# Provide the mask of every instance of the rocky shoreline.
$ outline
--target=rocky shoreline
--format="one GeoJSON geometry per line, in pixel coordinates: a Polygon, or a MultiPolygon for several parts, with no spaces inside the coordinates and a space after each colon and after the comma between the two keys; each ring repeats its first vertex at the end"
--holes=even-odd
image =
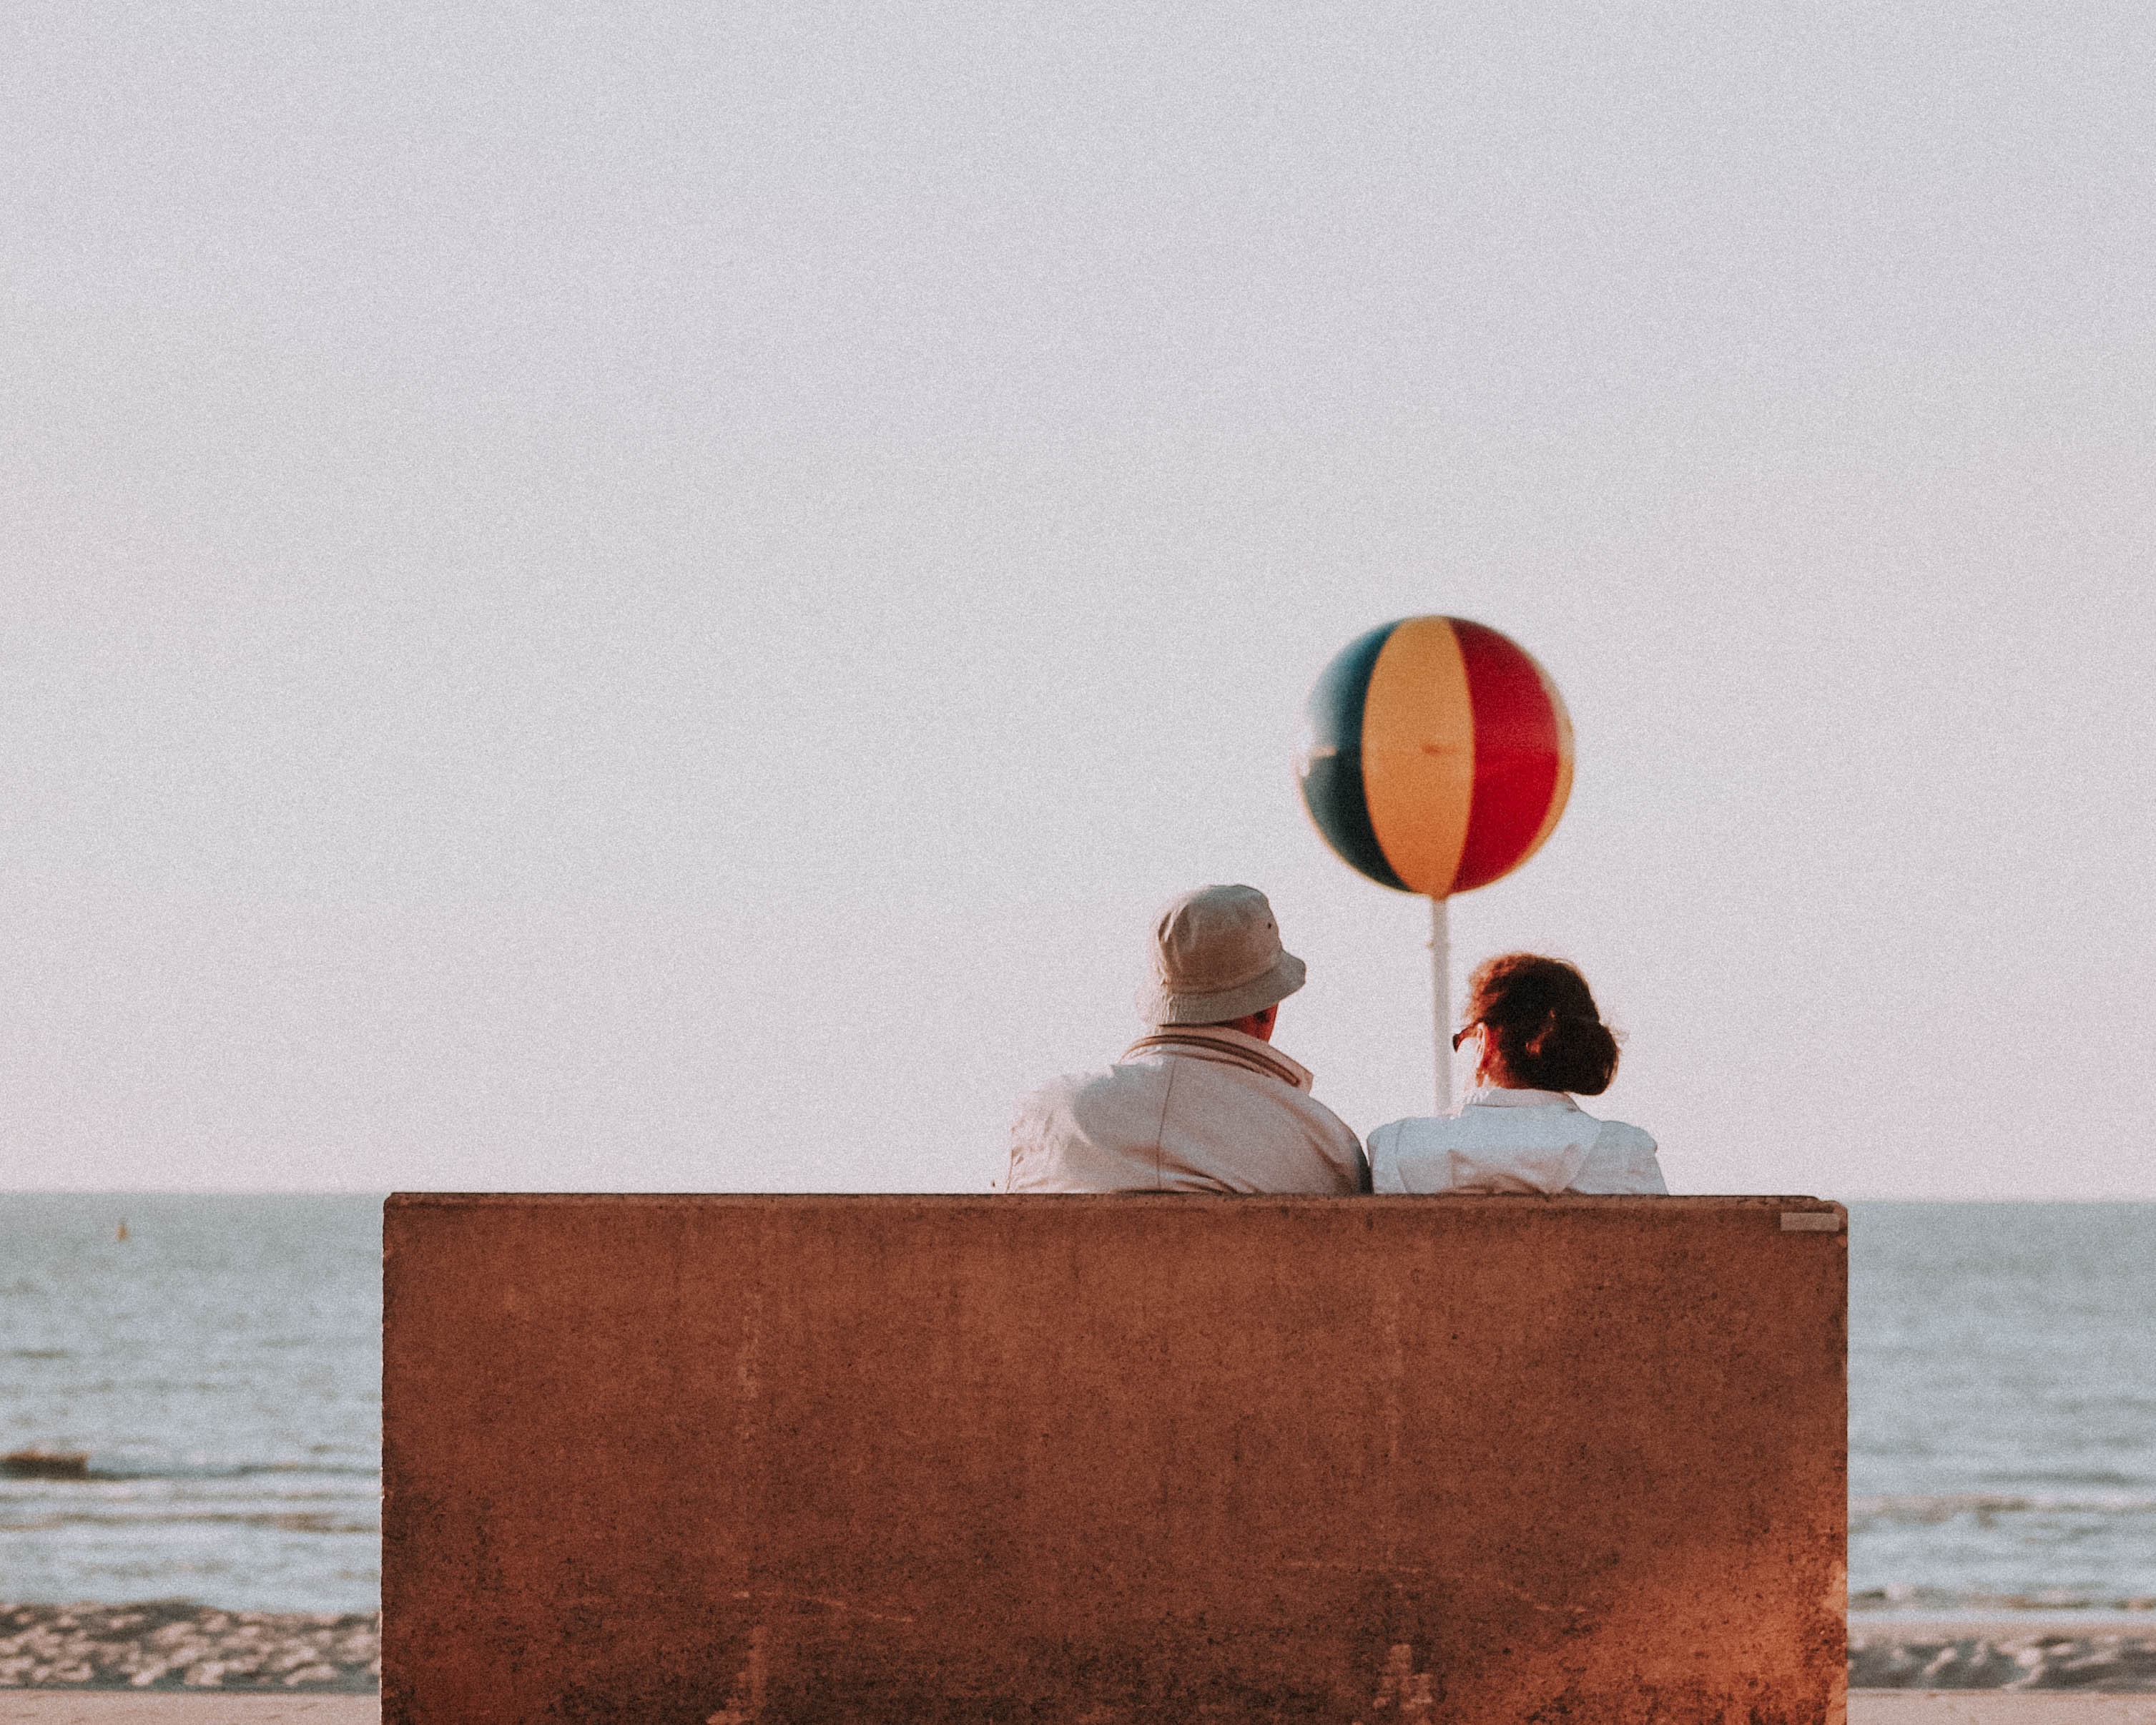
{"type": "Polygon", "coordinates": [[[166,1600],[128,1605],[0,1606],[0,1688],[261,1691],[316,1694],[372,1694],[379,1688],[379,1619],[375,1614],[283,1614],[220,1610],[166,1600]]]}
{"type": "MultiPolygon", "coordinates": [[[[225,1611],[169,1601],[125,1605],[0,1606],[0,1688],[251,1691],[321,1694],[372,1694],[380,1686],[379,1618],[369,1613],[340,1615],[225,1611]]],[[[1877,1690],[1998,1690],[2156,1694],[2156,1625],[1866,1624],[1858,1620],[1849,1629],[1851,1688],[1877,1690]]]]}

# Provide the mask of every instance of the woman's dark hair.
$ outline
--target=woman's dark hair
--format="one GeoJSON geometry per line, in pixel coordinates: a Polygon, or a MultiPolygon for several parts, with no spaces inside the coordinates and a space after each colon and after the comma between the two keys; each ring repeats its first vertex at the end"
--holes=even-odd
{"type": "Polygon", "coordinates": [[[1466,1024],[1486,1026],[1490,1044],[1512,1082],[1526,1087],[1594,1096],[1607,1090],[1620,1062],[1616,1038],[1603,1022],[1588,985],[1577,968],[1560,960],[1517,952],[1491,958],[1471,975],[1466,1024]]]}

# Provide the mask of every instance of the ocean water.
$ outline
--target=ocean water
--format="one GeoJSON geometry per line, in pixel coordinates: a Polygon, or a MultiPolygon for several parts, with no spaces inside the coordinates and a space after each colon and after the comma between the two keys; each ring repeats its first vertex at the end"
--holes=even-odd
{"type": "Polygon", "coordinates": [[[1853,1207],[1851,1247],[1851,1589],[1853,1609],[1916,1615],[2156,1609],[2156,1204],[1874,1204],[1853,1207]]]}
{"type": "Polygon", "coordinates": [[[378,1600],[380,1199],[357,1197],[0,1194],[0,1454],[28,1448],[90,1452],[91,1478],[79,1481],[0,1478],[0,1599],[17,1604],[182,1599],[239,1609],[335,1611],[375,1609],[378,1600]]]}
{"type": "MultiPolygon", "coordinates": [[[[0,1448],[88,1450],[91,1477],[80,1481],[0,1478],[0,1599],[25,1603],[186,1598],[233,1608],[337,1611],[373,1609],[378,1595],[379,1200],[365,1198],[0,1195],[0,1448]]],[[[1854,1609],[1892,1615],[2156,1608],[2156,1205],[1856,1205],[1851,1228],[1851,1583],[1854,1609]]]]}

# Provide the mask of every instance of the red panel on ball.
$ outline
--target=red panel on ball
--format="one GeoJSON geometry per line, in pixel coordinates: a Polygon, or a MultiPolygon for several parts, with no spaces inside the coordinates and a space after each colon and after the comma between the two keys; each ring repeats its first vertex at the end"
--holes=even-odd
{"type": "Polygon", "coordinates": [[[1455,619],[1452,623],[1465,662],[1475,728],[1475,778],[1466,839],[1451,891],[1463,893],[1499,878],[1523,860],[1542,829],[1561,774],[1562,740],[1557,716],[1534,662],[1507,637],[1477,624],[1455,619]]]}

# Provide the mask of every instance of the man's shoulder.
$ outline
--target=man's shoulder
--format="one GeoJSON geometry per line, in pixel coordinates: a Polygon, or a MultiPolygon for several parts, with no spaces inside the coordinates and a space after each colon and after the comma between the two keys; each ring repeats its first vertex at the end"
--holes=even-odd
{"type": "Polygon", "coordinates": [[[1231,1132],[1270,1117],[1306,1140],[1326,1142],[1339,1153],[1362,1156],[1361,1140],[1351,1127],[1308,1091],[1271,1075],[1238,1065],[1191,1058],[1179,1060],[1172,1106],[1176,1117],[1188,1125],[1206,1120],[1215,1108],[1222,1111],[1223,1129],[1231,1132]]]}
{"type": "Polygon", "coordinates": [[[1060,1119],[1083,1127],[1119,1128],[1134,1125],[1129,1110],[1142,1110],[1146,1131],[1158,1130],[1159,1111],[1172,1106],[1178,1119],[1194,1107],[1202,1117],[1213,1106],[1224,1107],[1247,1122],[1252,1104],[1302,1122],[1302,1129],[1343,1141],[1360,1151],[1360,1139],[1340,1117],[1309,1092],[1282,1080],[1237,1063],[1209,1060],[1168,1049],[1139,1048],[1106,1066],[1060,1075],[1039,1086],[1020,1101],[1018,1120],[1038,1127],[1060,1119]]]}
{"type": "Polygon", "coordinates": [[[1308,1091],[1280,1085],[1275,1089],[1286,1093],[1284,1096],[1273,1096],[1285,1106],[1331,1136],[1344,1140],[1360,1153],[1363,1142],[1358,1134],[1332,1109],[1308,1091]]]}
{"type": "Polygon", "coordinates": [[[1042,1084],[1022,1099],[1012,1125],[1012,1163],[1007,1190],[1016,1192],[1094,1192],[1150,1188],[1158,1183],[1158,1131],[1168,1089],[1163,1073],[1125,1064],[1062,1075],[1042,1084]]]}
{"type": "Polygon", "coordinates": [[[1119,1061],[1109,1065],[1059,1075],[1036,1086],[1022,1098],[1017,1111],[1019,1122],[1042,1122],[1056,1119],[1072,1120],[1158,1089],[1165,1076],[1160,1061],[1119,1061]]]}

